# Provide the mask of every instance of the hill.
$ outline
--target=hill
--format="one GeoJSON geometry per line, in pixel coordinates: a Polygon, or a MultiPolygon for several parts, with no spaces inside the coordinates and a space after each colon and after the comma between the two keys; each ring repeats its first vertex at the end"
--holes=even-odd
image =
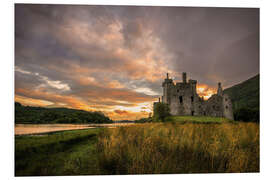
{"type": "Polygon", "coordinates": [[[259,74],[239,84],[233,86],[224,90],[224,93],[228,94],[230,96],[233,103],[233,109],[236,110],[242,108],[258,109],[259,111],[259,74]]]}
{"type": "Polygon", "coordinates": [[[259,74],[239,84],[233,86],[224,90],[224,93],[228,94],[231,98],[233,104],[234,118],[235,120],[240,121],[246,121],[259,122],[259,112],[260,108],[259,97],[259,74]]]}
{"type": "Polygon", "coordinates": [[[112,123],[113,121],[111,120],[101,112],[91,112],[80,110],[64,108],[48,108],[38,107],[24,106],[17,102],[15,102],[15,123],[34,123],[38,124],[45,123],[112,123]]]}

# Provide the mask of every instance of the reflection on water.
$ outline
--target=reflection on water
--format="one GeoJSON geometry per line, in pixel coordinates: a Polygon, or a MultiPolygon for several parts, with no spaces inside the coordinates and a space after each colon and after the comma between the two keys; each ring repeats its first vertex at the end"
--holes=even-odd
{"type": "Polygon", "coordinates": [[[15,135],[35,134],[37,134],[51,132],[68,130],[85,129],[101,127],[109,127],[107,128],[122,126],[126,126],[134,124],[132,123],[115,123],[111,124],[16,124],[15,127],[15,135]]]}

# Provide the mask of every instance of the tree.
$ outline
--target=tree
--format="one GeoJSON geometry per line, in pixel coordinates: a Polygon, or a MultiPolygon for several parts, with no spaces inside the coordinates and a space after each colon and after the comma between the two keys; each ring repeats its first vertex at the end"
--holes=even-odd
{"type": "Polygon", "coordinates": [[[15,102],[15,107],[21,107],[22,106],[19,102],[15,102]]]}
{"type": "Polygon", "coordinates": [[[160,121],[164,122],[166,117],[170,116],[170,109],[168,104],[162,103],[158,102],[160,103],[156,103],[154,106],[154,115],[153,120],[157,122],[161,122],[160,121]]]}
{"type": "Polygon", "coordinates": [[[241,109],[237,109],[234,113],[234,117],[235,121],[252,122],[259,122],[259,110],[257,109],[243,108],[239,108],[241,109]]]}

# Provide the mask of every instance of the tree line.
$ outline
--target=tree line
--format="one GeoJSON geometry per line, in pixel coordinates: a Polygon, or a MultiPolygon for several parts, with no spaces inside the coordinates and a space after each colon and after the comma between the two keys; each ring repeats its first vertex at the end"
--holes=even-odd
{"type": "Polygon", "coordinates": [[[15,123],[31,123],[35,124],[54,123],[111,123],[113,122],[110,118],[106,116],[101,112],[90,112],[82,110],[78,110],[65,108],[46,108],[40,107],[24,106],[17,102],[15,102],[15,123]]]}

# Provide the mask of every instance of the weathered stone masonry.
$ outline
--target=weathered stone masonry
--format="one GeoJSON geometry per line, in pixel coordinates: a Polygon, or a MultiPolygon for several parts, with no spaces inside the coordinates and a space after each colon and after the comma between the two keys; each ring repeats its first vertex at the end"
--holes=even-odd
{"type": "Polygon", "coordinates": [[[163,90],[163,96],[161,97],[161,101],[168,104],[170,108],[170,113],[173,115],[181,115],[202,116],[225,117],[229,119],[233,119],[233,113],[231,100],[227,94],[224,94],[220,83],[218,83],[218,89],[217,94],[212,95],[208,100],[205,100],[198,95],[196,90],[197,82],[196,80],[191,80],[187,81],[187,76],[185,72],[182,75],[183,81],[175,84],[171,78],[169,78],[168,72],[166,78],[162,84],[163,90]]]}

